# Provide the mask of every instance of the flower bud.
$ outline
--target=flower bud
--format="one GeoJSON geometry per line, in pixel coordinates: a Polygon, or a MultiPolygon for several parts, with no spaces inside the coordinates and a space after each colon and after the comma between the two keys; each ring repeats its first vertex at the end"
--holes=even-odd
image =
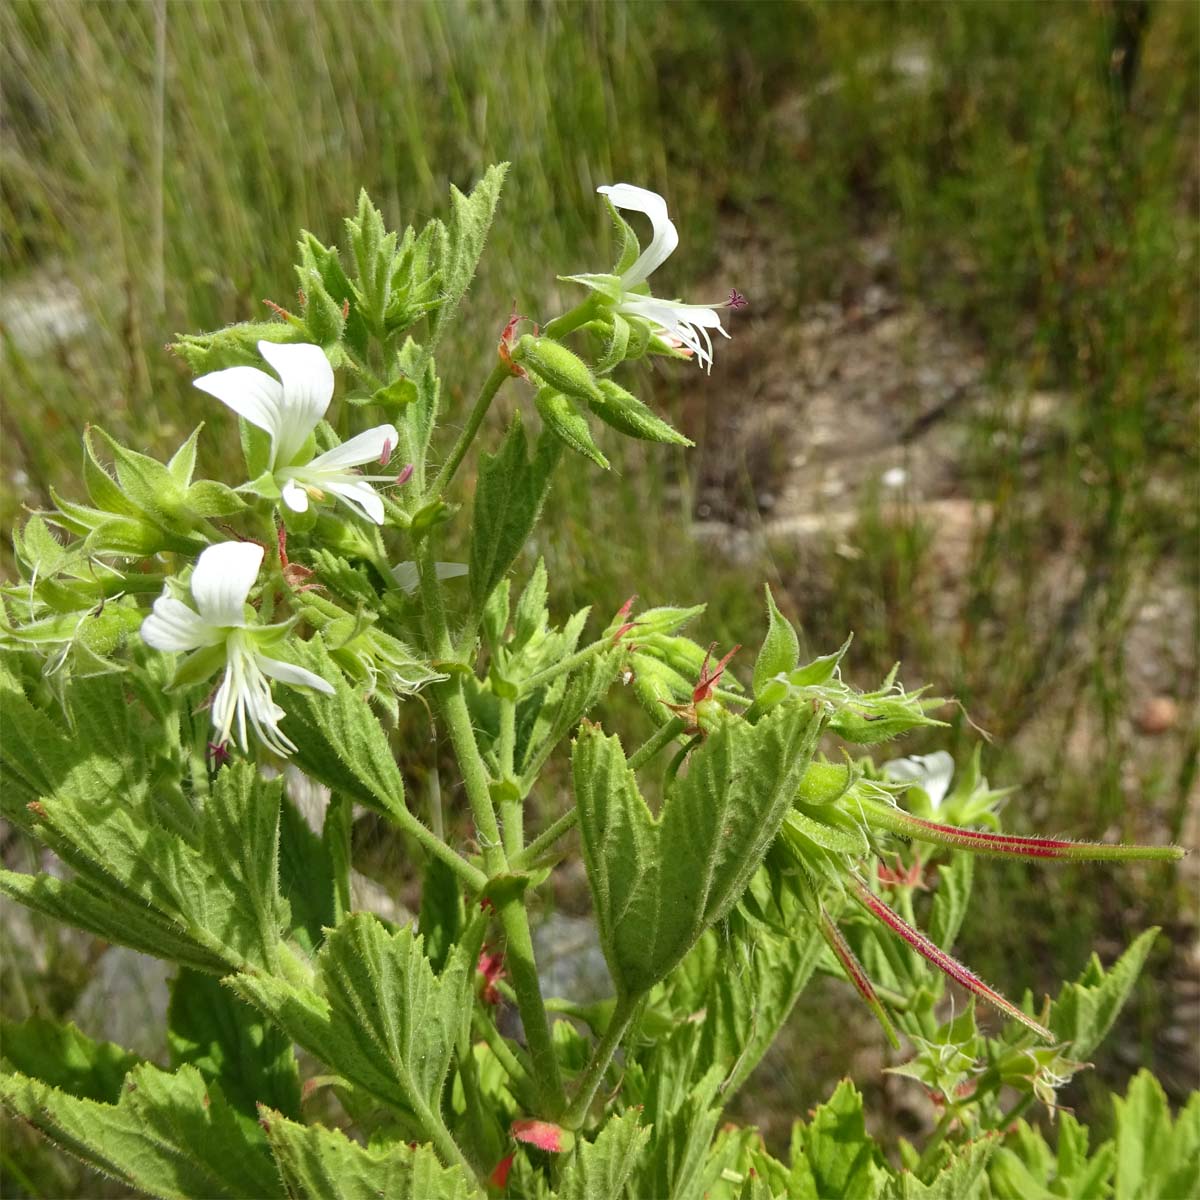
{"type": "Polygon", "coordinates": [[[587,364],[572,352],[553,339],[526,334],[519,339],[511,356],[513,361],[532,370],[543,380],[566,395],[590,402],[603,397],[587,364]]]}

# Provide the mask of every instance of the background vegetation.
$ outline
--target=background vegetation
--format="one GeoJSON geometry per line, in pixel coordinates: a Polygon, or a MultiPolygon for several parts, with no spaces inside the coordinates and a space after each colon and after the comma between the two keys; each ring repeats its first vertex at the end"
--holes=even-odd
{"type": "MultiPolygon", "coordinates": [[[[559,487],[544,547],[560,602],[611,613],[633,591],[647,603],[709,601],[703,638],[757,644],[764,579],[816,648],[830,649],[855,629],[851,671],[869,679],[901,657],[906,676],[955,695],[992,738],[983,755],[992,782],[1018,787],[1005,818],[1014,830],[1196,842],[1198,502],[1196,381],[1199,11],[1187,3],[434,3],[8,3],[2,13],[5,406],[0,516],[6,528],[55,490],[77,496],[80,426],[94,420],[139,448],[166,452],[204,419],[209,469],[222,472],[233,427],[162,347],[174,334],[264,315],[263,298],[289,305],[294,242],[301,226],[333,243],[361,185],[398,225],[438,212],[451,182],[466,187],[491,160],[514,164],[488,252],[443,366],[451,405],[467,406],[511,307],[544,320],[569,300],[553,273],[603,268],[610,254],[595,185],[624,179],[664,191],[682,232],[681,249],[661,274],[689,299],[721,299],[734,284],[750,297],[711,375],[677,366],[645,375],[642,395],[669,411],[700,445],[686,454],[616,452],[610,476],[577,470],[559,487]]],[[[983,864],[961,953],[1010,994],[1076,975],[1093,945],[1108,959],[1150,922],[1166,928],[1151,973],[1104,1053],[1064,1099],[1092,1117],[1097,1090],[1149,1065],[1176,1096],[1197,1085],[1194,873],[983,864]]],[[[883,1082],[878,1032],[845,1026],[847,996],[815,986],[743,1103],[748,1120],[806,1110],[846,1071],[870,1091],[883,1123],[911,1130],[902,1081],[883,1082]]],[[[94,950],[37,925],[4,959],[5,1015],[69,1014],[97,968],[94,950]]],[[[375,877],[403,898],[405,858],[360,831],[375,877]]],[[[950,734],[911,747],[967,753],[978,735],[960,713],[950,734]]],[[[586,888],[566,878],[560,902],[586,905],[586,888]]]]}

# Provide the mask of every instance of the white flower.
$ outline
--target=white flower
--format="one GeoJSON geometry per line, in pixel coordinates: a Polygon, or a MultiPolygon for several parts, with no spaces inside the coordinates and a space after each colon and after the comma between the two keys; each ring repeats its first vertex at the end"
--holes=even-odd
{"type": "Polygon", "coordinates": [[[258,349],[280,379],[252,367],[238,366],[208,374],[196,380],[194,385],[209,393],[271,437],[269,469],[281,491],[283,502],[295,512],[305,512],[311,499],[322,500],[327,492],[336,495],[355,511],[380,525],[384,519],[383,503],[370,482],[396,482],[395,475],[362,475],[352,469],[374,461],[386,463],[399,438],[392,424],[379,425],[318,456],[312,457],[310,437],[328,408],[334,389],[334,372],[323,350],[313,344],[283,344],[260,340],[258,349]]]}
{"type": "Polygon", "coordinates": [[[247,622],[246,599],[258,575],[264,552],[262,546],[247,542],[226,542],[208,547],[199,555],[189,584],[196,609],[169,595],[160,596],[140,628],[143,641],[161,651],[200,651],[195,657],[199,679],[224,665],[224,676],[211,705],[216,746],[228,741],[236,726],[236,738],[243,751],[247,751],[247,719],[262,744],[283,758],[297,747],[278,728],[285,711],[274,703],[268,677],[295,686],[306,686],[330,695],[335,689],[323,678],[301,667],[266,656],[258,647],[279,638],[280,627],[256,626],[247,622]]]}
{"type": "Polygon", "coordinates": [[[931,807],[936,813],[948,793],[955,768],[953,756],[945,751],[938,751],[928,755],[914,756],[889,761],[882,766],[882,773],[886,779],[919,787],[924,790],[929,799],[931,807]]]}
{"type": "Polygon", "coordinates": [[[646,280],[673,252],[678,244],[678,232],[669,217],[665,199],[653,191],[624,183],[597,188],[618,209],[641,212],[650,218],[653,232],[651,243],[621,275],[580,275],[568,277],[608,296],[616,313],[646,320],[664,341],[691,352],[706,369],[711,370],[713,350],[709,330],[714,329],[726,337],[719,315],[714,307],[664,300],[650,295],[646,280]]]}
{"type": "MultiPolygon", "coordinates": [[[[392,568],[392,573],[399,587],[410,594],[416,591],[420,583],[418,567],[414,561],[403,561],[392,568]]],[[[436,576],[440,581],[463,576],[469,572],[466,564],[450,562],[437,562],[435,566],[436,576]]]]}

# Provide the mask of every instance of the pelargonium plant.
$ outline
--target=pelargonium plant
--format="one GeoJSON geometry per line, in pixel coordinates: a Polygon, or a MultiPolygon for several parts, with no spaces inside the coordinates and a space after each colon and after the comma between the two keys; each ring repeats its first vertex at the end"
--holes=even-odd
{"type": "Polygon", "coordinates": [[[1119,1109],[1115,1139],[1088,1152],[1086,1130],[1064,1114],[1056,1153],[1022,1115],[1047,1108],[1112,1025],[1156,934],[1145,932],[1109,970],[1094,962],[1054,1000],[1007,999],[951,956],[969,897],[975,857],[1172,860],[1180,850],[1007,835],[978,762],[877,753],[910,731],[937,729],[943,701],[904,687],[895,672],[865,691],[845,679],[842,648],[805,662],[798,636],[767,591],[768,633],[744,679],[734,656],[684,632],[703,626],[704,606],[550,614],[546,568],[526,551],[564,455],[607,468],[606,439],[691,444],[616,376],[650,355],[712,370],[722,308],[655,297],[650,278],[679,242],[662,196],[624,183],[602,188],[621,248],[612,272],[563,277],[584,289],[577,307],[551,319],[498,318],[496,359],[468,413],[451,413],[447,445],[438,350],[476,269],[505,174],[497,166],[467,196],[453,190],[449,219],[392,233],[364,194],[348,224],[349,255],[301,235],[298,311],[177,341],[209,438],[232,438],[235,413],[244,465],[224,481],[195,478],[200,428],[164,464],[92,428],[84,435],[84,499],[58,496],[13,536],[22,578],[3,590],[3,815],[58,860],[45,874],[2,873],[7,896],[59,921],[174,964],[164,1062],[152,1062],[43,1016],[5,1028],[4,1104],[84,1163],[154,1197],[648,1198],[1119,1195],[1147,1128],[1158,1150],[1138,1160],[1139,1195],[1169,1195],[1196,1168],[1200,1104],[1173,1119],[1154,1080],[1141,1076],[1119,1109]],[[848,1081],[797,1125],[785,1159],[721,1117],[817,973],[848,978],[896,1049],[893,1070],[935,1100],[940,1117],[922,1144],[883,1149],[866,1134],[860,1096],[848,1081]],[[612,993],[604,1000],[545,994],[529,914],[559,864],[581,853],[612,993]],[[416,918],[398,924],[352,903],[356,826],[389,827],[423,893],[416,918]],[[500,446],[480,452],[473,481],[461,470],[502,390],[511,415],[500,446]],[[624,689],[641,701],[643,729],[625,741],[612,731],[609,696],[624,689]],[[527,830],[534,788],[570,779],[559,817],[527,830]],[[437,797],[462,795],[473,828],[456,837],[437,797]],[[623,212],[651,223],[646,250],[623,212]],[[465,564],[440,549],[449,540],[468,547],[465,564]],[[414,794],[415,766],[436,785],[414,794]],[[976,998],[997,1011],[981,1023],[976,998]]]}

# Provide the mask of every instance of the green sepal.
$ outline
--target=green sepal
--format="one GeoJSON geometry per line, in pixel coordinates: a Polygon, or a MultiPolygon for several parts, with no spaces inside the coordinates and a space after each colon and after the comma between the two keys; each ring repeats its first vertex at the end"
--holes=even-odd
{"type": "Polygon", "coordinates": [[[227,647],[223,642],[218,644],[201,648],[188,654],[180,663],[167,686],[168,691],[180,690],[208,680],[218,670],[224,668],[227,662],[227,647]]]}
{"type": "Polygon", "coordinates": [[[766,685],[779,674],[793,671],[797,667],[799,656],[799,641],[796,631],[780,612],[775,602],[769,585],[764,585],[768,615],[768,630],[754,667],[753,680],[753,690],[756,697],[760,695],[766,685]]]}
{"type": "Polygon", "coordinates": [[[606,471],[609,467],[609,461],[594,443],[586,419],[581,416],[569,397],[551,387],[544,387],[538,390],[535,401],[536,408],[548,428],[570,448],[606,471]]]}
{"type": "Polygon", "coordinates": [[[597,385],[599,396],[588,400],[593,412],[608,425],[627,436],[643,440],[691,447],[694,443],[657,415],[638,398],[609,379],[599,379],[597,385]]]}

